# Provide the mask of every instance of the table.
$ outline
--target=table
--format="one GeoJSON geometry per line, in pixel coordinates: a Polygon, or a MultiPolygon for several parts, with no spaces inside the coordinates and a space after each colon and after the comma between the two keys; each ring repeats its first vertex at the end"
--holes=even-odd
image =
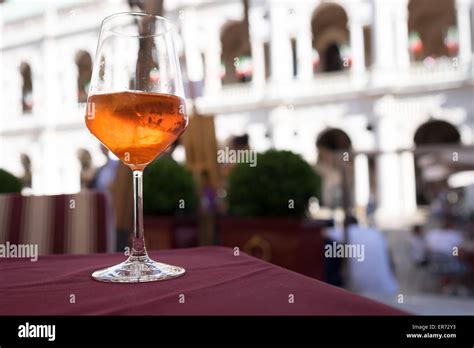
{"type": "Polygon", "coordinates": [[[187,272],[183,277],[167,281],[133,284],[111,284],[94,281],[91,277],[92,271],[112,265],[124,260],[124,254],[56,255],[40,257],[36,263],[26,259],[0,259],[0,315],[402,315],[406,313],[305,276],[257,259],[243,253],[235,257],[233,249],[222,247],[201,247],[197,248],[166,250],[150,252],[150,256],[155,260],[186,267],[187,272]]]}

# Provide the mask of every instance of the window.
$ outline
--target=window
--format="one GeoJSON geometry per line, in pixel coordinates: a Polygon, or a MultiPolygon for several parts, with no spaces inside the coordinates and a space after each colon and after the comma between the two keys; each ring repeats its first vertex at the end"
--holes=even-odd
{"type": "Polygon", "coordinates": [[[28,113],[32,111],[33,105],[33,94],[32,75],[30,66],[26,63],[21,63],[20,68],[20,73],[22,77],[22,110],[24,113],[28,113]]]}
{"type": "Polygon", "coordinates": [[[297,69],[297,64],[298,66],[297,59],[297,46],[296,39],[292,38],[291,41],[292,58],[293,68],[293,76],[296,77],[298,72],[297,69]]]}
{"type": "Polygon", "coordinates": [[[76,56],[76,63],[78,70],[77,86],[78,98],[78,103],[86,103],[92,72],[92,61],[91,57],[88,52],[83,51],[79,51],[76,56]]]}
{"type": "Polygon", "coordinates": [[[264,45],[264,51],[265,69],[265,78],[267,79],[270,77],[271,73],[271,63],[270,58],[271,60],[270,48],[270,44],[269,42],[265,42],[264,45]]]}
{"type": "Polygon", "coordinates": [[[313,62],[313,67],[314,73],[319,72],[335,72],[344,70],[349,68],[351,59],[349,45],[348,17],[345,11],[340,5],[333,3],[323,3],[316,8],[313,14],[311,24],[313,39],[313,47],[314,51],[313,62]],[[344,62],[349,62],[349,64],[344,64],[344,62]]]}
{"type": "Polygon", "coordinates": [[[222,84],[243,83],[251,81],[252,77],[252,61],[248,29],[248,24],[244,21],[230,21],[224,25],[221,34],[222,53],[221,60],[223,64],[223,71],[222,84]]]}
{"type": "Polygon", "coordinates": [[[458,37],[456,24],[455,5],[455,0],[432,0],[428,1],[418,0],[409,0],[408,7],[409,16],[408,20],[409,38],[409,48],[412,61],[421,61],[428,57],[437,58],[445,56],[452,57],[458,55],[458,37]]]}

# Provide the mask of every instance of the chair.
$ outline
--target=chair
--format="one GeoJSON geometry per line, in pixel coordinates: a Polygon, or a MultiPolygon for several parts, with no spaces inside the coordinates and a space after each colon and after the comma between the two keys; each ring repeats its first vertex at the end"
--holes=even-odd
{"type": "Polygon", "coordinates": [[[46,196],[23,196],[19,194],[8,194],[0,195],[0,243],[5,244],[8,240],[9,244],[38,244],[38,255],[59,254],[76,254],[115,251],[115,232],[111,209],[106,195],[102,192],[90,191],[85,191],[77,194],[46,196]]]}

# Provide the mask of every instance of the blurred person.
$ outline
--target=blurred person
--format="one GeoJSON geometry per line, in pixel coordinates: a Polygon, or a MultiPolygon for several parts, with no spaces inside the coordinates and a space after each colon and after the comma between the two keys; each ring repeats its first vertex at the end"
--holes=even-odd
{"type": "Polygon", "coordinates": [[[81,168],[80,177],[81,189],[86,189],[91,188],[95,176],[96,170],[92,164],[92,158],[88,150],[84,149],[78,149],[77,157],[80,163],[81,168]]]}
{"type": "Polygon", "coordinates": [[[112,205],[115,218],[115,225],[117,233],[116,242],[117,240],[116,249],[118,251],[123,251],[125,247],[129,246],[129,240],[133,226],[133,208],[134,196],[133,198],[132,172],[129,167],[117,160],[118,164],[114,180],[110,183],[112,205]]]}
{"type": "Polygon", "coordinates": [[[474,212],[469,217],[466,226],[466,240],[461,249],[460,250],[460,257],[463,262],[467,265],[466,283],[470,288],[472,293],[474,290],[474,212]]]}
{"type": "Polygon", "coordinates": [[[410,238],[411,253],[412,261],[418,266],[424,266],[428,263],[427,244],[425,239],[423,235],[422,227],[419,225],[415,225],[412,230],[410,238]]]}
{"type": "Polygon", "coordinates": [[[101,150],[106,158],[106,163],[102,166],[96,170],[94,178],[91,184],[91,188],[93,188],[108,193],[110,189],[110,185],[115,178],[119,162],[118,160],[114,160],[109,157],[109,150],[103,145],[101,145],[101,150]]]}
{"type": "Polygon", "coordinates": [[[334,157],[336,156],[332,150],[322,146],[318,148],[318,158],[315,169],[322,179],[322,204],[333,209],[342,206],[342,202],[343,192],[342,194],[343,179],[340,168],[335,165],[334,157]]]}
{"type": "MultiPolygon", "coordinates": [[[[377,229],[370,227],[362,227],[354,216],[347,216],[344,222],[345,229],[347,228],[348,244],[352,246],[363,246],[363,258],[350,257],[347,261],[347,272],[348,288],[359,293],[380,293],[393,294],[397,292],[399,287],[398,282],[394,274],[389,251],[383,234],[377,229]]],[[[328,237],[337,243],[342,243],[344,239],[344,232],[342,228],[329,229],[328,237]]]]}
{"type": "MultiPolygon", "coordinates": [[[[324,262],[325,274],[325,282],[332,285],[340,287],[344,285],[342,277],[341,270],[342,266],[341,259],[337,258],[332,258],[326,257],[324,262]]],[[[334,227],[334,221],[333,219],[324,231],[323,240],[325,247],[328,245],[332,245],[334,241],[334,236],[332,235],[334,227]]]]}
{"type": "MultiPolygon", "coordinates": [[[[237,136],[232,137],[228,142],[227,146],[229,150],[233,150],[237,151],[242,150],[251,150],[249,144],[249,137],[247,133],[243,135],[237,136]]],[[[220,163],[220,169],[223,180],[223,182],[227,182],[228,177],[237,163],[220,163]]]]}
{"type": "Polygon", "coordinates": [[[91,188],[100,191],[105,194],[107,201],[107,211],[111,221],[112,229],[115,233],[116,248],[121,247],[115,250],[123,250],[127,241],[128,231],[123,233],[118,231],[115,225],[117,221],[114,210],[114,204],[111,186],[115,179],[120,162],[109,157],[109,151],[102,143],[100,146],[102,152],[106,158],[106,163],[96,170],[94,178],[91,184],[91,188]],[[123,234],[127,234],[124,238],[123,234]]]}
{"type": "Polygon", "coordinates": [[[204,170],[201,172],[200,185],[200,208],[198,232],[198,239],[199,245],[211,245],[215,244],[215,223],[214,219],[217,209],[216,192],[211,182],[210,174],[208,170],[204,170]]]}
{"type": "Polygon", "coordinates": [[[204,214],[209,214],[213,215],[216,211],[216,192],[214,188],[211,183],[210,175],[208,170],[203,170],[201,174],[201,178],[200,182],[201,186],[201,209],[204,214]]]}
{"type": "Polygon", "coordinates": [[[231,143],[230,147],[235,150],[246,150],[250,149],[249,142],[249,138],[248,134],[243,134],[245,135],[238,136],[234,136],[231,142],[231,143]]]}
{"type": "Polygon", "coordinates": [[[410,267],[406,275],[408,282],[412,288],[419,292],[425,292],[432,282],[428,281],[429,274],[427,271],[427,266],[429,263],[427,245],[422,226],[418,225],[414,225],[409,238],[410,248],[410,253],[411,261],[415,267],[410,267]]]}
{"type": "Polygon", "coordinates": [[[466,236],[468,241],[474,242],[474,213],[471,213],[468,219],[468,222],[466,228],[466,236]]]}
{"type": "Polygon", "coordinates": [[[459,248],[463,242],[463,237],[462,232],[454,228],[454,223],[453,219],[451,215],[445,215],[441,228],[436,228],[429,231],[426,237],[427,247],[430,253],[438,253],[453,256],[453,248],[455,247],[459,248]]]}
{"type": "Polygon", "coordinates": [[[367,203],[366,212],[366,220],[368,225],[374,225],[375,217],[375,213],[377,208],[376,201],[376,197],[375,195],[372,191],[369,195],[369,198],[367,203]]]}
{"type": "Polygon", "coordinates": [[[463,247],[464,239],[461,231],[454,228],[454,224],[453,217],[449,214],[445,214],[441,228],[432,229],[426,236],[427,246],[429,257],[429,267],[431,273],[441,277],[441,292],[450,294],[465,293],[465,287],[461,285],[462,277],[466,272],[466,267],[460,259],[455,251],[463,247]]]}
{"type": "Polygon", "coordinates": [[[467,220],[466,224],[464,228],[464,234],[465,238],[463,243],[462,248],[463,253],[468,253],[468,257],[472,258],[471,267],[471,271],[473,271],[474,273],[474,213],[470,214],[467,220]]]}

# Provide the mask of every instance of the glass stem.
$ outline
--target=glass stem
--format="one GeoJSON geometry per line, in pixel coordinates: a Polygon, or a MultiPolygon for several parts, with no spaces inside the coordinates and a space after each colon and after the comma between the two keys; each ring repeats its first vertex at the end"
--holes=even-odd
{"type": "Polygon", "coordinates": [[[147,254],[145,246],[144,234],[143,219],[143,170],[133,170],[133,179],[134,201],[134,218],[133,237],[131,257],[135,257],[146,256],[147,254]]]}

